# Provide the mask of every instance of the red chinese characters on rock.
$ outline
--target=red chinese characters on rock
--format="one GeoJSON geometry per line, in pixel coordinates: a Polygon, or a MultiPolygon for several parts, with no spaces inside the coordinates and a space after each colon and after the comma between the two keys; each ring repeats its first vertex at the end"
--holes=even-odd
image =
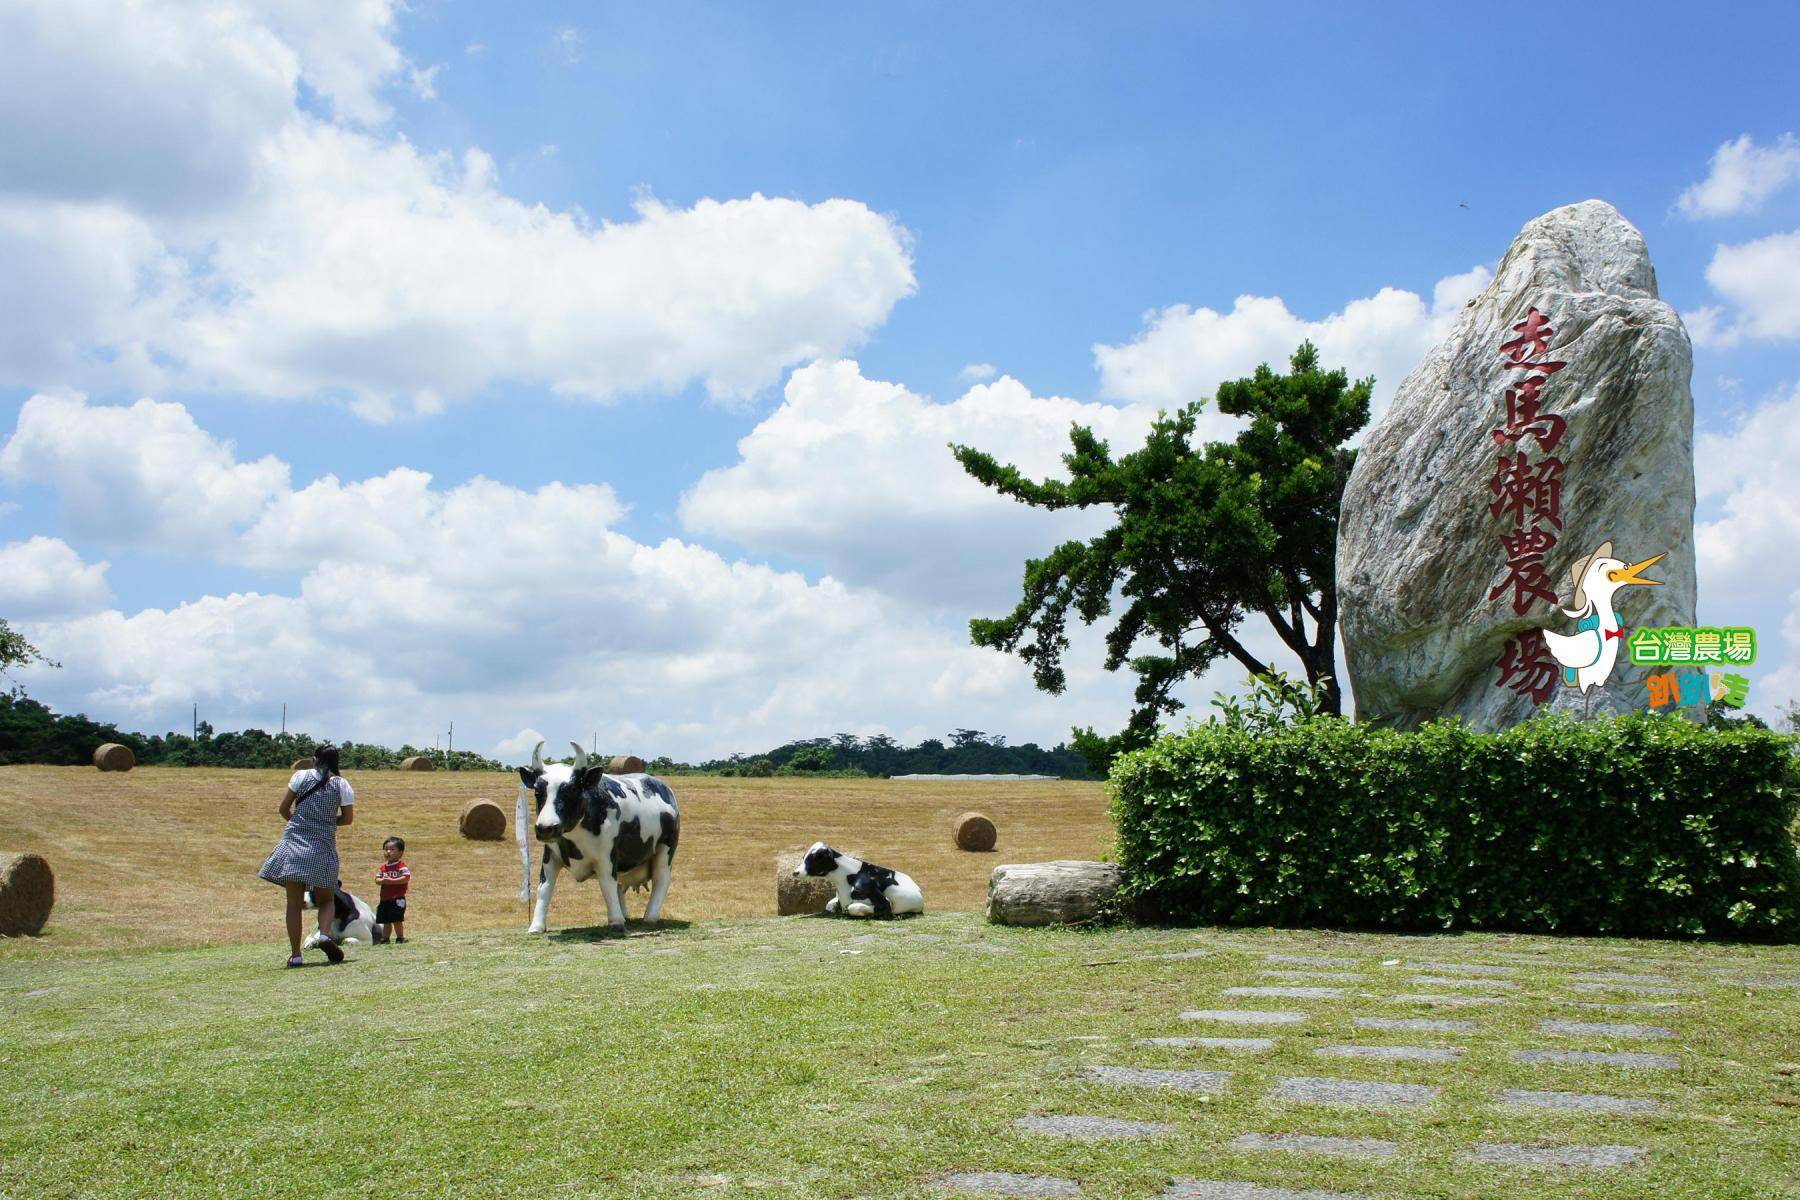
{"type": "MultiPolygon", "coordinates": [[[[1490,515],[1504,527],[1499,539],[1506,557],[1507,575],[1488,594],[1489,600],[1499,600],[1510,592],[1515,614],[1525,616],[1537,602],[1558,603],[1545,563],[1563,525],[1560,513],[1564,461],[1551,455],[1567,431],[1564,417],[1542,411],[1542,388],[1567,362],[1546,359],[1554,330],[1542,312],[1531,306],[1524,320],[1510,328],[1516,336],[1499,347],[1506,369],[1525,373],[1505,390],[1505,422],[1490,435],[1501,452],[1488,488],[1494,498],[1488,505],[1490,515]],[[1528,453],[1527,441],[1534,442],[1539,456],[1534,461],[1528,453]]],[[[1558,682],[1560,667],[1549,655],[1541,631],[1533,629],[1514,636],[1503,648],[1496,687],[1508,687],[1540,704],[1549,699],[1558,682]]]]}

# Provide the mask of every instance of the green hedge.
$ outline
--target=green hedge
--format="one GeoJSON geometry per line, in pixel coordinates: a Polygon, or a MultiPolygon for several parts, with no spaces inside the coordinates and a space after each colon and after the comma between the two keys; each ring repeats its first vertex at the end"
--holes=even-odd
{"type": "Polygon", "coordinates": [[[1119,758],[1110,775],[1126,899],[1146,918],[1187,922],[1427,929],[1504,929],[1661,936],[1791,937],[1800,934],[1800,867],[1793,830],[1800,785],[1792,738],[1753,728],[1705,729],[1680,719],[1641,717],[1584,723],[1545,718],[1490,736],[1449,721],[1406,733],[1326,718],[1264,732],[1206,724],[1119,758]]]}

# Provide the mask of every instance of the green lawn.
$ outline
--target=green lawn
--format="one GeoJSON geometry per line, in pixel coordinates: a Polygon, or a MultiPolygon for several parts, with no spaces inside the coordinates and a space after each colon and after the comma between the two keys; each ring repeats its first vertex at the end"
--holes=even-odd
{"type": "Polygon", "coordinates": [[[521,1197],[931,1197],[934,1175],[982,1168],[1072,1178],[1091,1198],[1157,1197],[1174,1177],[1245,1180],[1374,1196],[1774,1197],[1800,1195],[1800,989],[1731,982],[1742,977],[1800,978],[1797,949],[1486,936],[1416,938],[1222,930],[1021,931],[988,927],[973,913],[876,926],[818,919],[717,921],[621,940],[492,932],[444,935],[356,952],[347,966],[282,972],[280,946],[0,959],[0,1193],[9,1196],[521,1197]],[[1292,1075],[1432,1084],[1444,1089],[1435,1103],[1405,1112],[1338,1109],[1273,1100],[1276,1078],[1292,1075]],[[1393,1002],[1397,992],[1489,991],[1419,985],[1390,960],[1518,965],[1502,1005],[1457,1008],[1393,1002]],[[1638,1165],[1607,1170],[1544,1170],[1460,1161],[1474,1142],[1625,1144],[1649,1151],[1638,1165]],[[1269,952],[1357,958],[1343,999],[1248,1000],[1220,995],[1226,986],[1271,984],[1269,952]],[[1031,1113],[1100,1115],[1169,1122],[1174,1135],[1151,1141],[1065,1141],[1013,1130],[1011,1120],[1031,1113]],[[1398,1154],[1381,1163],[1228,1149],[1243,1132],[1375,1137],[1399,1142],[1398,1154]],[[1218,1096],[1112,1088],[1080,1078],[1089,1064],[1233,1070],[1218,1096]],[[1576,1091],[1661,1101],[1649,1115],[1513,1111],[1492,1102],[1506,1088],[1576,1091]],[[1509,1052],[1531,1046],[1676,1054],[1676,1072],[1511,1063],[1509,1052]],[[1366,1061],[1315,1057],[1320,1044],[1466,1046],[1460,1063],[1366,1061]],[[1670,975],[1691,994],[1607,994],[1571,990],[1579,969],[1670,975]],[[1674,1042],[1554,1036],[1534,1027],[1543,1018],[1669,1025],[1674,1042]],[[1264,1029],[1180,1021],[1182,1009],[1245,1008],[1305,1010],[1307,1022],[1264,1029]],[[1158,1036],[1273,1036],[1275,1050],[1258,1056],[1134,1044],[1158,1036]],[[1397,1032],[1356,1027],[1354,1016],[1472,1019],[1478,1033],[1397,1032]],[[1677,1007],[1639,1012],[1580,1011],[1578,1001],[1675,1002],[1677,1007]],[[1206,958],[1133,959],[1197,948],[1206,958]]]}

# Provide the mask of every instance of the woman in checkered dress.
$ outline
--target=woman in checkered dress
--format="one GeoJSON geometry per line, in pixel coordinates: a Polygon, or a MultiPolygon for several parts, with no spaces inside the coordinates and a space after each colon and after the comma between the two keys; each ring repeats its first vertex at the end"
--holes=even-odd
{"type": "Polygon", "coordinates": [[[343,952],[328,934],[333,922],[335,893],[340,875],[335,828],[353,823],[354,792],[339,770],[339,752],[335,746],[325,744],[316,751],[313,769],[294,772],[281,804],[281,816],[288,822],[279,842],[258,873],[261,878],[285,888],[287,901],[286,922],[291,951],[288,967],[301,966],[301,917],[307,889],[311,888],[319,919],[319,945],[331,963],[342,962],[343,952]]]}

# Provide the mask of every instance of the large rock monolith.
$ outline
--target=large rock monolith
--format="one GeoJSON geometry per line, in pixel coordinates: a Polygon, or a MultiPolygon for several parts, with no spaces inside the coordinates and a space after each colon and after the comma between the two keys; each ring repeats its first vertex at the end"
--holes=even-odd
{"type": "Polygon", "coordinates": [[[1357,717],[1409,728],[1437,716],[1458,715],[1482,730],[1504,729],[1545,706],[1591,715],[1647,706],[1646,669],[1631,667],[1623,651],[1609,684],[1586,693],[1547,682],[1553,674],[1514,672],[1502,687],[1502,654],[1530,643],[1535,628],[1571,634],[1576,626],[1544,597],[1522,592],[1510,560],[1531,571],[1530,554],[1546,533],[1556,540],[1539,557],[1538,585],[1554,587],[1559,605],[1572,606],[1571,569],[1606,541],[1627,564],[1664,554],[1646,574],[1663,586],[1620,588],[1617,615],[1623,628],[1693,624],[1695,615],[1693,422],[1690,339],[1675,311],[1660,300],[1643,236],[1610,205],[1592,200],[1551,211],[1527,224],[1505,255],[1490,286],[1469,304],[1449,336],[1401,383],[1391,406],[1367,436],[1342,499],[1337,568],[1341,623],[1357,717]],[[1515,361],[1565,364],[1535,372],[1515,361]],[[1520,390],[1535,376],[1536,396],[1520,390]]]}

